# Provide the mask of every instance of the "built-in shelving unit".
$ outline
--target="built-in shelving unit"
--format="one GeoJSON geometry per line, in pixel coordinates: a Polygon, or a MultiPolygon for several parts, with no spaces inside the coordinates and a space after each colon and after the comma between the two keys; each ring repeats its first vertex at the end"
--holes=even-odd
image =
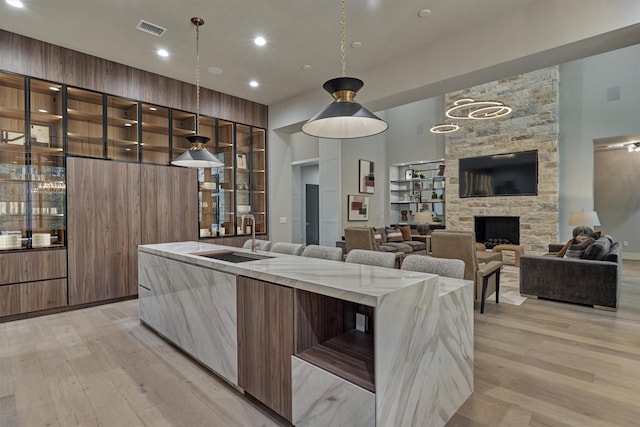
{"type": "Polygon", "coordinates": [[[430,211],[436,223],[445,223],[445,180],[441,159],[436,161],[427,161],[398,165],[393,165],[390,169],[390,203],[391,223],[413,223],[413,216],[420,211],[430,211]]]}
{"type": "Polygon", "coordinates": [[[375,380],[373,318],[374,308],[339,299],[296,289],[295,293],[296,315],[296,356],[301,359],[375,394],[375,380]],[[356,330],[355,322],[356,312],[368,316],[367,328],[363,331],[356,330]]]}

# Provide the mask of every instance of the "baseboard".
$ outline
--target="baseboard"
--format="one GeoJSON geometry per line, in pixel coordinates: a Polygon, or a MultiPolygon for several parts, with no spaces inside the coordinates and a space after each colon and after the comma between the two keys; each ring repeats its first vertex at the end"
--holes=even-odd
{"type": "Polygon", "coordinates": [[[622,259],[625,260],[640,260],[640,253],[624,252],[624,250],[623,249],[622,255],[622,259]]]}

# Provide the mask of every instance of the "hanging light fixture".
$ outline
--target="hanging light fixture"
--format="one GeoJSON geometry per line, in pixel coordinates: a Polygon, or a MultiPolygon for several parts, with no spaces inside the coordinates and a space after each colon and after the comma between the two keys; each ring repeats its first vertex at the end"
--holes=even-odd
{"type": "Polygon", "coordinates": [[[466,98],[455,101],[453,106],[446,111],[445,114],[448,118],[455,119],[468,119],[483,120],[499,118],[507,116],[512,112],[512,108],[499,101],[476,101],[470,98],[466,98]]]}
{"type": "Polygon", "coordinates": [[[354,100],[356,94],[364,85],[362,80],[351,77],[346,77],[346,53],[345,49],[346,35],[345,0],[341,0],[341,54],[342,76],[326,81],[322,87],[333,96],[334,101],[306,122],[302,127],[302,131],[306,134],[320,138],[343,139],[357,138],[375,135],[383,132],[388,128],[388,124],[354,100]]]}
{"type": "Polygon", "coordinates": [[[200,75],[199,70],[200,66],[199,43],[199,27],[204,24],[204,20],[198,17],[194,17],[190,20],[196,28],[196,117],[195,134],[186,137],[191,145],[189,149],[171,162],[173,165],[186,167],[199,168],[211,168],[224,166],[224,163],[208,151],[205,146],[210,140],[210,138],[199,134],[200,116],[199,117],[200,107],[200,75]]]}

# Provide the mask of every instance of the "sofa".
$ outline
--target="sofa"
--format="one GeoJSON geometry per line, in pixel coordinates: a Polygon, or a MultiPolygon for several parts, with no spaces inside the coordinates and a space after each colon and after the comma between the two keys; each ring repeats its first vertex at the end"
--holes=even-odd
{"type": "Polygon", "coordinates": [[[399,227],[395,226],[375,228],[369,227],[348,227],[345,231],[345,240],[335,242],[337,247],[342,247],[346,254],[352,249],[360,249],[409,254],[426,254],[426,243],[423,241],[413,241],[410,226],[399,227]]]}
{"type": "Polygon", "coordinates": [[[520,293],[526,296],[549,299],[592,306],[599,309],[615,311],[618,306],[620,291],[621,269],[622,264],[621,245],[608,235],[600,236],[596,234],[580,235],[563,245],[553,244],[549,246],[550,253],[542,256],[525,255],[520,258],[520,293]]]}
{"type": "Polygon", "coordinates": [[[426,242],[413,240],[411,229],[409,225],[405,225],[403,226],[395,226],[374,228],[374,238],[379,250],[393,252],[403,252],[406,254],[426,254],[426,242]]]}

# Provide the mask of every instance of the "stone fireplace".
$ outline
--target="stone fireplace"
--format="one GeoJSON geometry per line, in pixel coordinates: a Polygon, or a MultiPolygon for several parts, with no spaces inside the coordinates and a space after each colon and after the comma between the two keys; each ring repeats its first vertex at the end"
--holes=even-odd
{"type": "Polygon", "coordinates": [[[477,216],[473,218],[476,238],[477,243],[483,243],[489,249],[501,244],[520,244],[520,218],[511,216],[477,216]]]}
{"type": "MultiPolygon", "coordinates": [[[[548,250],[548,244],[557,242],[559,210],[558,195],[558,67],[543,69],[447,94],[445,98],[446,107],[451,106],[457,99],[468,98],[479,100],[499,100],[512,107],[513,111],[508,118],[485,120],[465,120],[459,123],[461,130],[445,135],[446,193],[446,229],[482,232],[476,228],[475,219],[481,217],[499,217],[518,218],[518,232],[517,241],[527,254],[545,254],[548,250]],[[459,159],[480,156],[520,152],[538,150],[538,172],[537,195],[474,197],[459,197],[459,159]]],[[[485,223],[484,232],[492,227],[485,223]]]]}

